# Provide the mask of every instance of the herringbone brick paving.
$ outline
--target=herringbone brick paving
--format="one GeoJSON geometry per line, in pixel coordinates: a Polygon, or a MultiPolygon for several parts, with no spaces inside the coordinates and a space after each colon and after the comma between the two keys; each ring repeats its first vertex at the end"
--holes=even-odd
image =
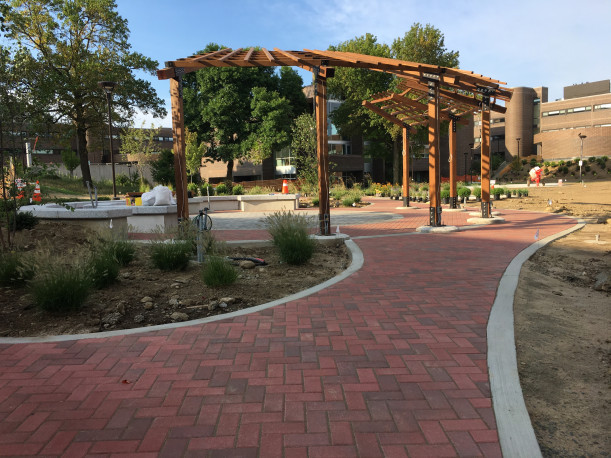
{"type": "MultiPolygon", "coordinates": [[[[506,212],[507,224],[456,233],[356,239],[366,259],[361,270],[336,285],[304,298],[257,313],[213,323],[109,338],[0,346],[0,455],[89,456],[329,457],[352,456],[501,456],[491,399],[486,361],[486,324],[499,279],[512,257],[532,242],[536,230],[542,238],[572,226],[574,219],[533,213],[506,212]]],[[[405,215],[403,232],[409,232],[414,216],[405,215]]],[[[376,228],[368,228],[368,235],[376,234],[376,228]]]]}

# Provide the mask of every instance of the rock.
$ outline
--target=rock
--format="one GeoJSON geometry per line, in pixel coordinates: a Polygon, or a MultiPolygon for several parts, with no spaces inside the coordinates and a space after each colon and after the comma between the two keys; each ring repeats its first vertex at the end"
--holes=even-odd
{"type": "Polygon", "coordinates": [[[217,301],[213,301],[206,305],[209,311],[213,311],[218,307],[218,303],[217,301]]]}
{"type": "Polygon", "coordinates": [[[189,318],[187,314],[186,313],[178,312],[173,312],[170,316],[170,317],[173,321],[178,322],[187,321],[189,318]]]}
{"type": "Polygon", "coordinates": [[[145,319],[145,317],[143,315],[139,314],[134,317],[134,322],[138,323],[142,323],[145,319]]]}
{"type": "Polygon", "coordinates": [[[194,302],[192,299],[185,299],[181,301],[181,304],[186,307],[192,306],[194,302]]]}
{"type": "Polygon", "coordinates": [[[113,326],[117,324],[121,319],[121,314],[117,312],[114,312],[104,316],[101,320],[102,324],[106,327],[113,326]]]}
{"type": "Polygon", "coordinates": [[[185,284],[188,283],[188,279],[183,277],[178,277],[173,280],[174,282],[179,283],[185,284]]]}
{"type": "Polygon", "coordinates": [[[231,305],[235,302],[235,298],[229,297],[225,297],[220,299],[220,302],[223,302],[227,304],[227,305],[231,305]]]}
{"type": "Polygon", "coordinates": [[[218,305],[220,308],[224,309],[228,307],[228,304],[224,302],[221,301],[218,305]]]}
{"type": "Polygon", "coordinates": [[[256,266],[254,262],[252,261],[246,260],[244,260],[239,263],[239,267],[243,269],[252,269],[256,266]]]}
{"type": "Polygon", "coordinates": [[[556,290],[552,291],[552,293],[558,296],[563,296],[563,293],[559,291],[554,291],[556,290]]]}
{"type": "Polygon", "coordinates": [[[126,280],[131,278],[131,276],[129,272],[125,272],[121,274],[121,278],[126,280]]]}
{"type": "Polygon", "coordinates": [[[143,307],[145,310],[149,310],[153,308],[153,302],[146,302],[143,307]]]}
{"type": "Polygon", "coordinates": [[[144,296],[141,300],[142,303],[152,302],[154,300],[151,297],[147,296],[145,298],[144,296]]]}
{"type": "Polygon", "coordinates": [[[180,301],[177,296],[173,296],[169,301],[169,305],[176,307],[180,305],[180,301]]]}
{"type": "Polygon", "coordinates": [[[611,286],[611,281],[610,283],[609,275],[605,272],[601,272],[596,276],[596,280],[593,289],[597,291],[609,291],[611,286]]]}
{"type": "Polygon", "coordinates": [[[126,311],[126,308],[125,301],[122,301],[117,304],[116,311],[122,315],[125,315],[126,311]]]}
{"type": "Polygon", "coordinates": [[[172,288],[176,288],[176,289],[180,288],[181,284],[179,283],[173,283],[169,286],[172,288]]]}

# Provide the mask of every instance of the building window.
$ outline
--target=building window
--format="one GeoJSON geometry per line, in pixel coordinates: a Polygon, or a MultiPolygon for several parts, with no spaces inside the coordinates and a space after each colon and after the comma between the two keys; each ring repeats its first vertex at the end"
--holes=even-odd
{"type": "Polygon", "coordinates": [[[475,137],[474,139],[474,143],[481,143],[481,137],[475,137]]]}
{"type": "Polygon", "coordinates": [[[582,112],[591,111],[591,106],[581,106],[583,107],[579,107],[571,108],[567,109],[567,113],[575,113],[582,112]]]}
{"type": "Polygon", "coordinates": [[[605,104],[594,105],[594,110],[611,109],[611,103],[603,103],[605,104]]]}
{"type": "Polygon", "coordinates": [[[542,114],[544,117],[549,116],[553,116],[566,114],[566,110],[564,109],[560,110],[556,110],[552,111],[544,112],[542,114]]]}
{"type": "Polygon", "coordinates": [[[505,122],[505,118],[494,118],[496,119],[491,119],[490,123],[493,124],[499,123],[503,123],[505,122]]]}
{"type": "Polygon", "coordinates": [[[340,155],[348,155],[352,154],[351,151],[351,145],[349,141],[339,141],[333,140],[335,141],[329,141],[329,154],[340,155]]]}

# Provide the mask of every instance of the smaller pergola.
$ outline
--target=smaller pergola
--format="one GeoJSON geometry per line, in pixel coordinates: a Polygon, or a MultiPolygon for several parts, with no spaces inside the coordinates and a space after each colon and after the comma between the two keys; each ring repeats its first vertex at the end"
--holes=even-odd
{"type": "MultiPolygon", "coordinates": [[[[403,132],[403,169],[402,192],[404,206],[409,206],[409,135],[411,128],[422,125],[438,124],[440,120],[450,121],[449,138],[450,180],[450,208],[457,208],[456,172],[457,168],[456,139],[457,124],[469,124],[464,118],[471,115],[482,108],[484,96],[474,92],[459,91],[449,88],[439,88],[437,117],[431,117],[429,111],[429,103],[434,98],[428,86],[412,81],[402,80],[398,85],[399,93],[387,91],[373,95],[371,101],[362,101],[365,107],[387,120],[401,127],[403,132]]],[[[435,154],[438,150],[438,135],[433,138],[429,135],[429,149],[435,150],[430,154],[429,171],[431,219],[431,225],[441,225],[439,192],[440,184],[440,154],[435,154]]],[[[487,188],[485,182],[482,187],[488,191],[483,197],[482,211],[483,216],[489,216],[489,171],[482,167],[482,176],[488,179],[487,188]]],[[[489,104],[491,110],[504,113],[507,108],[497,105],[495,101],[489,104]]],[[[433,129],[429,129],[429,133],[433,130],[438,131],[438,125],[433,129]]]]}
{"type": "MultiPolygon", "coordinates": [[[[478,106],[482,111],[482,198],[482,216],[489,216],[489,111],[496,106],[496,99],[507,101],[511,98],[511,91],[500,86],[505,83],[464,70],[345,52],[316,50],[284,51],[276,48],[272,51],[262,48],[235,49],[225,49],[166,62],[164,68],[157,71],[158,79],[170,79],[175,161],[177,207],[179,219],[187,219],[189,215],[186,184],[184,117],[182,90],[182,77],[187,73],[215,67],[297,66],[313,73],[315,84],[315,105],[319,183],[319,226],[321,235],[329,235],[331,231],[329,196],[329,166],[327,132],[327,78],[334,77],[334,67],[361,68],[393,74],[401,79],[400,89],[404,94],[397,94],[395,99],[389,94],[390,100],[402,100],[402,108],[411,107],[414,116],[421,109],[421,116],[414,118],[397,113],[392,116],[399,120],[405,119],[411,122],[422,122],[428,117],[429,135],[429,163],[432,177],[436,177],[439,169],[439,120],[447,116],[458,117],[451,109],[447,110],[443,101],[450,101],[459,114],[469,106],[478,106]],[[408,91],[424,91],[427,95],[427,104],[408,96],[408,91]],[[484,189],[484,175],[488,181],[484,189]]],[[[431,201],[431,226],[441,225],[441,215],[439,203],[439,180],[432,183],[435,201],[431,201]]]]}

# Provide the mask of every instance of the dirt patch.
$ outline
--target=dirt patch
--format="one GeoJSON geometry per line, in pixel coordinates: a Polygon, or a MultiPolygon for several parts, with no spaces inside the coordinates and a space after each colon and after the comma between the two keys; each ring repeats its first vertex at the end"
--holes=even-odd
{"type": "MultiPolygon", "coordinates": [[[[66,334],[95,333],[102,331],[135,328],[208,317],[234,311],[279,299],[321,283],[345,270],[350,263],[350,253],[342,242],[328,246],[320,245],[309,262],[301,266],[290,266],[282,263],[272,246],[246,247],[230,246],[226,255],[234,257],[254,257],[264,259],[268,265],[245,269],[238,267],[239,277],[234,285],[223,288],[210,288],[204,285],[200,275],[200,266],[195,263],[183,271],[166,273],[153,267],[147,245],[138,244],[137,257],[129,266],[122,268],[117,282],[111,286],[100,290],[94,290],[80,311],[66,315],[57,315],[42,311],[34,306],[26,288],[7,287],[0,289],[0,336],[7,337],[40,336],[66,334]]],[[[90,242],[91,233],[78,226],[49,222],[39,224],[34,230],[19,232],[19,243],[33,253],[40,245],[64,253],[76,248],[87,249],[90,242]]]]}
{"type": "Polygon", "coordinates": [[[529,198],[503,200],[496,203],[496,207],[558,212],[583,217],[590,221],[583,229],[555,242],[540,250],[523,265],[514,302],[516,343],[521,385],[537,438],[544,456],[608,456],[611,449],[608,427],[611,422],[611,334],[611,301],[608,294],[611,289],[611,227],[605,223],[611,215],[611,182],[598,182],[557,187],[532,188],[529,198]]]}
{"type": "Polygon", "coordinates": [[[611,217],[611,181],[593,181],[595,182],[575,183],[565,183],[561,186],[537,186],[532,185],[528,188],[529,192],[529,197],[504,199],[492,202],[495,209],[512,209],[536,211],[546,211],[552,213],[561,213],[580,217],[593,218],[602,223],[611,217]]]}

